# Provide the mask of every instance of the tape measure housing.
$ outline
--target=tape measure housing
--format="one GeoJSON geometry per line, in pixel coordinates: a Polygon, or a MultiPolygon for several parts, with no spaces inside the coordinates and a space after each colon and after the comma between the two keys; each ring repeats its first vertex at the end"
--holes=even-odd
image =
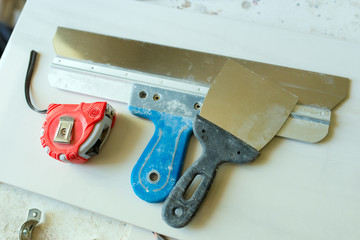
{"type": "Polygon", "coordinates": [[[105,102],[97,102],[93,103],[67,104],[50,104],[48,108],[47,114],[41,130],[41,143],[46,152],[52,157],[60,161],[78,164],[84,163],[91,157],[98,154],[100,149],[106,140],[115,121],[115,111],[110,105],[105,102]]]}

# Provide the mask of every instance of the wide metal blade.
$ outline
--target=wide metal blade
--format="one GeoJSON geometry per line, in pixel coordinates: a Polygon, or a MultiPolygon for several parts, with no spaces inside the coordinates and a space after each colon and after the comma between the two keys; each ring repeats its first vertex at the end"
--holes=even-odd
{"type": "Polygon", "coordinates": [[[260,76],[232,60],[228,60],[211,86],[205,99],[203,105],[200,115],[215,124],[239,138],[258,150],[262,149],[276,134],[283,125],[294,107],[298,99],[295,95],[282,88],[281,86],[260,76]]]}
{"type": "MultiPolygon", "coordinates": [[[[88,62],[102,64],[108,66],[113,66],[155,76],[160,76],[186,82],[208,86],[212,84],[225,63],[229,58],[224,56],[171,47],[133,40],[126,39],[82,31],[62,27],[58,27],[55,35],[53,41],[54,48],[57,55],[63,57],[88,62]]],[[[299,97],[299,104],[331,109],[344,99],[347,93],[349,80],[347,78],[301,70],[268,64],[233,58],[231,59],[243,65],[251,70],[267,79],[277,82],[285,88],[299,97]]]]}
{"type": "MultiPolygon", "coordinates": [[[[71,29],[59,27],[53,39],[54,47],[57,55],[54,59],[49,77],[50,85],[62,89],[128,103],[130,95],[132,84],[137,83],[198,95],[205,97],[210,86],[226,61],[229,57],[148,43],[71,29]]],[[[245,60],[230,58],[265,78],[278,83],[286,89],[299,97],[298,108],[295,109],[278,135],[284,137],[313,143],[322,140],[327,134],[329,128],[331,109],[344,99],[347,93],[349,82],[347,78],[300,70],[245,60]],[[317,119],[321,115],[321,122],[317,119]]]]}

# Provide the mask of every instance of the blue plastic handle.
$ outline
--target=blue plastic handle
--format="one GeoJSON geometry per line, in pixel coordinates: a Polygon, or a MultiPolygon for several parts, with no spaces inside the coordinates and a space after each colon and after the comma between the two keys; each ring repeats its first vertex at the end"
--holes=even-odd
{"type": "Polygon", "coordinates": [[[138,197],[148,202],[153,203],[164,201],[169,194],[176,183],[180,176],[188,143],[193,130],[193,119],[158,111],[129,106],[129,109],[132,114],[151,120],[155,126],[155,132],[133,169],[131,175],[131,183],[134,191],[138,197]]]}

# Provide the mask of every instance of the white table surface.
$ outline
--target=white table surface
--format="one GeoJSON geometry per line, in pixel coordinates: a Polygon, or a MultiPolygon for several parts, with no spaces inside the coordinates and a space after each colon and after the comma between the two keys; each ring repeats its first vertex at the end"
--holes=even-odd
{"type": "MultiPolygon", "coordinates": [[[[342,41],[278,29],[274,29],[215,16],[149,5],[134,1],[58,1],[30,0],[25,8],[0,63],[0,79],[3,85],[0,90],[0,130],[3,153],[0,162],[0,181],[111,217],[107,218],[86,212],[51,215],[52,210],[61,211],[57,204],[49,204],[42,210],[48,213],[46,227],[52,228],[57,223],[65,228],[51,236],[37,235],[49,239],[66,239],[66,233],[76,239],[111,239],[126,232],[132,226],[111,220],[116,219],[181,239],[223,239],[225,234],[226,238],[259,239],[337,239],[344,236],[348,239],[359,239],[360,233],[357,224],[360,214],[358,186],[360,182],[360,158],[355,151],[359,145],[360,123],[360,75],[359,60],[360,46],[354,41],[342,41]],[[160,214],[161,204],[144,203],[133,194],[129,183],[131,169],[152,134],[153,128],[152,123],[129,115],[124,104],[110,102],[118,111],[117,123],[100,155],[92,159],[88,164],[76,166],[62,164],[49,158],[42,150],[39,139],[39,132],[44,116],[31,111],[26,105],[23,92],[24,79],[30,50],[35,49],[41,53],[32,84],[33,101],[42,109],[50,102],[70,103],[96,101],[96,98],[66,92],[51,88],[46,80],[53,54],[51,39],[58,25],[106,34],[221,54],[343,76],[351,78],[349,97],[334,111],[329,136],[319,144],[309,144],[277,138],[264,149],[260,158],[253,164],[245,166],[228,165],[221,168],[211,191],[198,214],[188,227],[178,230],[172,229],[162,222],[160,214]],[[89,232],[91,224],[71,233],[71,227],[61,224],[66,217],[75,218],[79,215],[96,219],[95,228],[104,227],[105,231],[89,232]],[[106,235],[108,231],[115,231],[113,235],[106,235]]],[[[14,233],[14,225],[21,219],[26,219],[27,212],[13,211],[19,205],[9,204],[18,196],[33,196],[24,202],[26,208],[41,201],[41,196],[16,189],[12,195],[2,195],[0,223],[6,223],[6,215],[15,214],[1,229],[9,236],[14,233]]],[[[185,163],[186,169],[202,150],[193,138],[185,163]]],[[[0,183],[2,191],[9,192],[10,186],[0,183]]]]}

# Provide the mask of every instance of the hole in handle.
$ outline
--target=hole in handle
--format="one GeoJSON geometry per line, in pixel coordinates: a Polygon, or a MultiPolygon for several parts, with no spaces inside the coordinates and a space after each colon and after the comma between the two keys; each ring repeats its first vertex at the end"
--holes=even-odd
{"type": "Polygon", "coordinates": [[[196,190],[203,180],[204,177],[200,174],[197,174],[193,179],[183,196],[185,200],[187,200],[191,198],[195,192],[196,190]]]}
{"type": "Polygon", "coordinates": [[[151,183],[157,183],[159,181],[160,177],[160,173],[158,171],[154,170],[152,170],[152,171],[148,173],[148,181],[151,183]]]}
{"type": "Polygon", "coordinates": [[[142,98],[146,98],[147,96],[147,92],[146,91],[142,91],[139,93],[139,97],[142,98]]]}

